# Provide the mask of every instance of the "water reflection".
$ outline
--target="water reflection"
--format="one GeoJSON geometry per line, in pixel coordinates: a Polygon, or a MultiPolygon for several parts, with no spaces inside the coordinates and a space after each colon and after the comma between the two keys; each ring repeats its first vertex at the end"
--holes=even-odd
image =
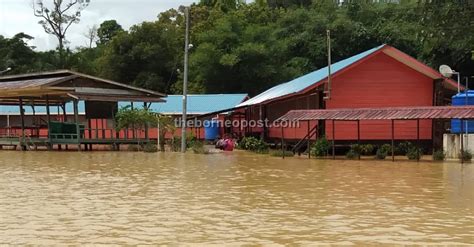
{"type": "Polygon", "coordinates": [[[295,159],[282,160],[278,158],[242,153],[201,156],[190,154],[94,153],[0,152],[0,243],[23,244],[151,244],[155,243],[210,244],[354,244],[370,243],[377,244],[451,244],[474,243],[474,165],[415,163],[399,163],[368,161],[339,161],[295,159]]]}

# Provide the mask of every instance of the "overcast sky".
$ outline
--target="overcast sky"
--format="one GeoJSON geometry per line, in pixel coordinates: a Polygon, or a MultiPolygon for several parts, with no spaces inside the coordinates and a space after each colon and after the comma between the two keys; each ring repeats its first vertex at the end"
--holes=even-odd
{"type": "MultiPolygon", "coordinates": [[[[90,5],[82,12],[81,23],[72,25],[67,34],[67,39],[71,42],[70,47],[86,46],[86,39],[83,35],[87,29],[95,24],[99,24],[106,20],[115,19],[126,29],[135,24],[147,21],[156,20],[158,13],[182,5],[188,5],[195,0],[91,0],[90,5]]],[[[57,41],[54,36],[46,34],[43,29],[38,23],[39,19],[33,15],[32,4],[32,0],[0,0],[0,35],[11,37],[20,32],[26,33],[36,38],[29,44],[37,47],[37,50],[45,50],[54,49],[57,45],[57,41]]],[[[44,0],[47,2],[53,0],[44,0]]]]}

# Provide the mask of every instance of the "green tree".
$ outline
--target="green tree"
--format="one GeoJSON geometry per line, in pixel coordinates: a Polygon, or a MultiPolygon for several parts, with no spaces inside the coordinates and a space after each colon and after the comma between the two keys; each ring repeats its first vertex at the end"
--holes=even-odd
{"type": "Polygon", "coordinates": [[[97,34],[99,39],[97,43],[100,44],[105,44],[109,42],[115,36],[120,33],[124,31],[121,25],[115,20],[108,20],[103,22],[100,26],[97,31],[97,34]]]}
{"type": "Polygon", "coordinates": [[[145,22],[139,25],[131,27],[130,32],[123,32],[119,33],[106,45],[103,56],[98,59],[99,75],[107,78],[141,87],[168,93],[173,83],[177,80],[178,76],[176,71],[181,63],[183,38],[184,32],[181,25],[182,17],[182,13],[174,10],[160,16],[158,21],[152,22],[145,22]]]}

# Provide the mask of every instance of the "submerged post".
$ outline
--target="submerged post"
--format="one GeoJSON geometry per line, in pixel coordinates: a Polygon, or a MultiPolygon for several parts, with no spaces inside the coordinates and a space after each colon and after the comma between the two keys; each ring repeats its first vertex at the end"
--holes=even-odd
{"type": "Polygon", "coordinates": [[[79,122],[78,109],[78,100],[76,99],[73,100],[74,115],[74,119],[76,127],[76,131],[78,146],[78,151],[82,151],[81,143],[80,128],[79,122]]]}
{"type": "Polygon", "coordinates": [[[392,119],[391,122],[391,146],[392,158],[392,162],[395,162],[395,152],[394,141],[395,135],[394,126],[395,120],[392,119]]]}
{"type": "Polygon", "coordinates": [[[420,121],[421,120],[417,119],[417,161],[420,161],[420,121]]]}
{"type": "Polygon", "coordinates": [[[460,119],[461,126],[460,137],[460,154],[461,164],[465,163],[464,162],[464,138],[463,134],[464,130],[463,121],[464,120],[460,119]]]}
{"type": "Polygon", "coordinates": [[[48,137],[48,145],[47,143],[48,150],[50,150],[52,149],[51,138],[50,127],[51,119],[50,108],[49,97],[50,96],[46,95],[46,107],[47,119],[48,137]]]}
{"type": "Polygon", "coordinates": [[[26,151],[26,146],[24,145],[25,137],[25,129],[24,112],[23,104],[23,100],[20,96],[19,101],[20,114],[21,120],[21,137],[20,146],[23,151],[26,151]]]}
{"type": "Polygon", "coordinates": [[[332,120],[332,154],[334,161],[336,157],[335,154],[335,120],[332,120]]]}
{"type": "MultiPolygon", "coordinates": [[[[67,114],[66,103],[63,103],[62,107],[63,113],[63,122],[67,122],[68,120],[67,114]]],[[[65,148],[67,151],[69,147],[66,143],[65,148]]],[[[59,149],[61,149],[60,146],[59,149]]]]}
{"type": "MultiPolygon", "coordinates": [[[[149,141],[149,123],[146,123],[145,126],[145,137],[147,144],[149,141]]],[[[148,106],[146,102],[144,102],[144,109],[148,111],[148,106]]]]}
{"type": "MultiPolygon", "coordinates": [[[[360,120],[357,120],[357,142],[359,146],[360,144],[360,120]]],[[[360,160],[361,158],[360,151],[358,154],[358,159],[360,160]]]]}
{"type": "Polygon", "coordinates": [[[311,154],[310,139],[310,121],[307,121],[307,144],[308,154],[308,158],[311,158],[311,154]]]}
{"type": "Polygon", "coordinates": [[[284,140],[284,130],[282,126],[281,128],[281,144],[282,158],[285,159],[285,155],[284,140]]]}

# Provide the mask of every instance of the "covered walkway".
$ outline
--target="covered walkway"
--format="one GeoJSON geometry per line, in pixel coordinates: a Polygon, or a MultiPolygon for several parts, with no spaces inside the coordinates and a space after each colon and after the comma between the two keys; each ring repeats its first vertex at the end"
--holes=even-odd
{"type": "MultiPolygon", "coordinates": [[[[395,150],[394,146],[395,130],[394,126],[396,120],[412,120],[417,122],[417,142],[419,146],[420,134],[420,120],[445,120],[460,119],[462,121],[474,119],[474,106],[431,106],[429,107],[398,107],[376,108],[333,109],[327,110],[291,110],[276,121],[281,122],[315,121],[319,120],[332,121],[332,151],[332,155],[335,160],[335,122],[340,121],[353,121],[357,122],[357,142],[360,143],[360,120],[384,120],[391,121],[391,141],[392,161],[395,160],[395,150]]],[[[313,130],[308,129],[308,133],[305,138],[308,145],[309,146],[313,130]]],[[[465,151],[461,140],[461,152],[465,151]]],[[[463,128],[464,124],[461,124],[461,133],[463,133],[463,128]]],[[[283,148],[284,137],[282,134],[282,146],[283,148]]]]}

